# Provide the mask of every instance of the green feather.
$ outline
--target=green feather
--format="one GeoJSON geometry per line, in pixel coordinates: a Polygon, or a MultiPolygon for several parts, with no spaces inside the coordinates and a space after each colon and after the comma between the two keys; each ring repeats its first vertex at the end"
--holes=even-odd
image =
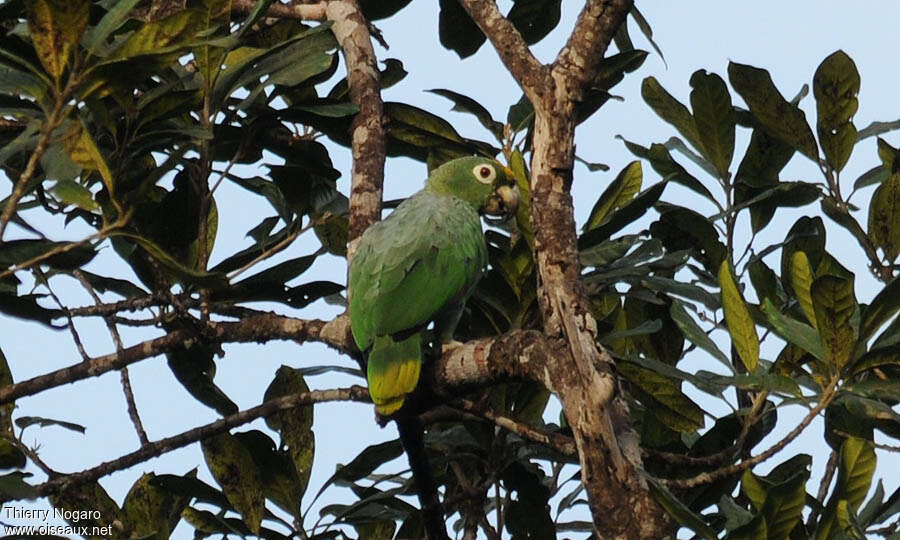
{"type": "MultiPolygon", "coordinates": [[[[505,174],[495,161],[483,158],[460,158],[435,169],[423,189],[404,201],[386,219],[371,226],[361,237],[349,271],[351,329],[359,350],[368,351],[367,375],[370,393],[379,413],[385,415],[393,413],[402,405],[404,397],[415,389],[421,369],[423,330],[434,319],[455,320],[451,312],[460,308],[473,290],[487,263],[487,255],[478,209],[487,203],[498,183],[507,181],[505,174]],[[489,165],[499,178],[488,183],[476,178],[477,167],[489,165]]],[[[453,334],[451,329],[441,329],[448,336],[453,334]]]]}

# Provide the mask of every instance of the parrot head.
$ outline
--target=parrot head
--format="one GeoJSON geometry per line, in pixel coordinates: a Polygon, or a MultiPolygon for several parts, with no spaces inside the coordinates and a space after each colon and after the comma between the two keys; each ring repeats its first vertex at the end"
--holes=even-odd
{"type": "Polygon", "coordinates": [[[469,203],[481,213],[497,216],[509,217],[515,214],[519,201],[518,192],[515,187],[515,180],[512,171],[493,159],[473,156],[454,159],[433,170],[427,181],[426,190],[452,195],[469,203]]]}

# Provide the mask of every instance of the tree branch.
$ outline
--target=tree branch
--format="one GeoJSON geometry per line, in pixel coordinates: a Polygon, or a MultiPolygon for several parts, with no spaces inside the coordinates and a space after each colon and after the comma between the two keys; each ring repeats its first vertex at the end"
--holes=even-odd
{"type": "Polygon", "coordinates": [[[377,61],[367,23],[362,14],[357,0],[329,0],[325,10],[327,19],[333,22],[332,30],[342,49],[346,65],[349,94],[352,101],[360,107],[351,125],[351,142],[353,165],[349,206],[349,233],[348,261],[352,256],[356,240],[366,228],[380,219],[386,146],[386,130],[377,61]]]}
{"type": "MultiPolygon", "coordinates": [[[[266,17],[277,18],[321,21],[325,20],[325,16],[326,2],[308,3],[304,3],[296,1],[292,1],[287,4],[277,3],[273,3],[268,9],[265,15],[266,17]]],[[[243,13],[250,13],[255,6],[257,0],[232,0],[232,10],[243,13]]]]}
{"type": "Polygon", "coordinates": [[[331,401],[351,401],[366,402],[370,401],[368,391],[363,387],[356,385],[346,388],[312,391],[284,396],[267,401],[260,405],[179,434],[150,443],[133,452],[83,471],[52,478],[36,487],[38,495],[43,496],[68,488],[96,480],[102,477],[233,428],[270,415],[277,411],[315,403],[331,401]]]}
{"type": "Polygon", "coordinates": [[[189,347],[200,341],[212,343],[241,342],[263,342],[276,339],[288,339],[302,342],[309,341],[322,342],[344,353],[353,354],[357,351],[349,333],[349,321],[343,316],[330,321],[296,319],[273,314],[253,316],[238,322],[208,322],[201,335],[185,330],[172,331],[166,335],[126,348],[122,351],[98,357],[26,380],[0,389],[0,403],[7,403],[21,397],[35,394],[48,389],[99,375],[166,352],[178,347],[189,347]]]}
{"type": "Polygon", "coordinates": [[[574,88],[583,88],[595,78],[598,63],[604,56],[605,51],[619,27],[624,21],[633,4],[633,0],[588,0],[578,17],[575,27],[566,44],[561,50],[553,64],[552,71],[556,72],[560,71],[565,72],[568,83],[574,88]]]}
{"type": "Polygon", "coordinates": [[[496,3],[492,0],[459,0],[460,3],[483,33],[487,36],[503,63],[522,89],[528,98],[535,105],[542,100],[549,84],[548,71],[533,55],[524,39],[514,25],[502,15],[496,3]]]}

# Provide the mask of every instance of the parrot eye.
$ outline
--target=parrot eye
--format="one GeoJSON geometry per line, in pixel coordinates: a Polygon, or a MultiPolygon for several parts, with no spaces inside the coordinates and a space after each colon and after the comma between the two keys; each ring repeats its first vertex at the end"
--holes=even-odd
{"type": "Polygon", "coordinates": [[[483,165],[478,165],[473,169],[473,173],[478,181],[485,184],[489,184],[492,183],[496,176],[496,172],[494,168],[488,165],[481,164],[483,165]]]}

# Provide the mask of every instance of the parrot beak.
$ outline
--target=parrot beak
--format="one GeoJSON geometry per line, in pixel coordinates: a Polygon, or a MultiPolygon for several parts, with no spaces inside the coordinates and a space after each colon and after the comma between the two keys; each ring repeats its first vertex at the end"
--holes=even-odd
{"type": "Polygon", "coordinates": [[[519,204],[519,194],[517,188],[507,185],[500,185],[494,192],[488,202],[483,208],[484,213],[494,216],[502,216],[508,219],[516,214],[519,204]]]}

